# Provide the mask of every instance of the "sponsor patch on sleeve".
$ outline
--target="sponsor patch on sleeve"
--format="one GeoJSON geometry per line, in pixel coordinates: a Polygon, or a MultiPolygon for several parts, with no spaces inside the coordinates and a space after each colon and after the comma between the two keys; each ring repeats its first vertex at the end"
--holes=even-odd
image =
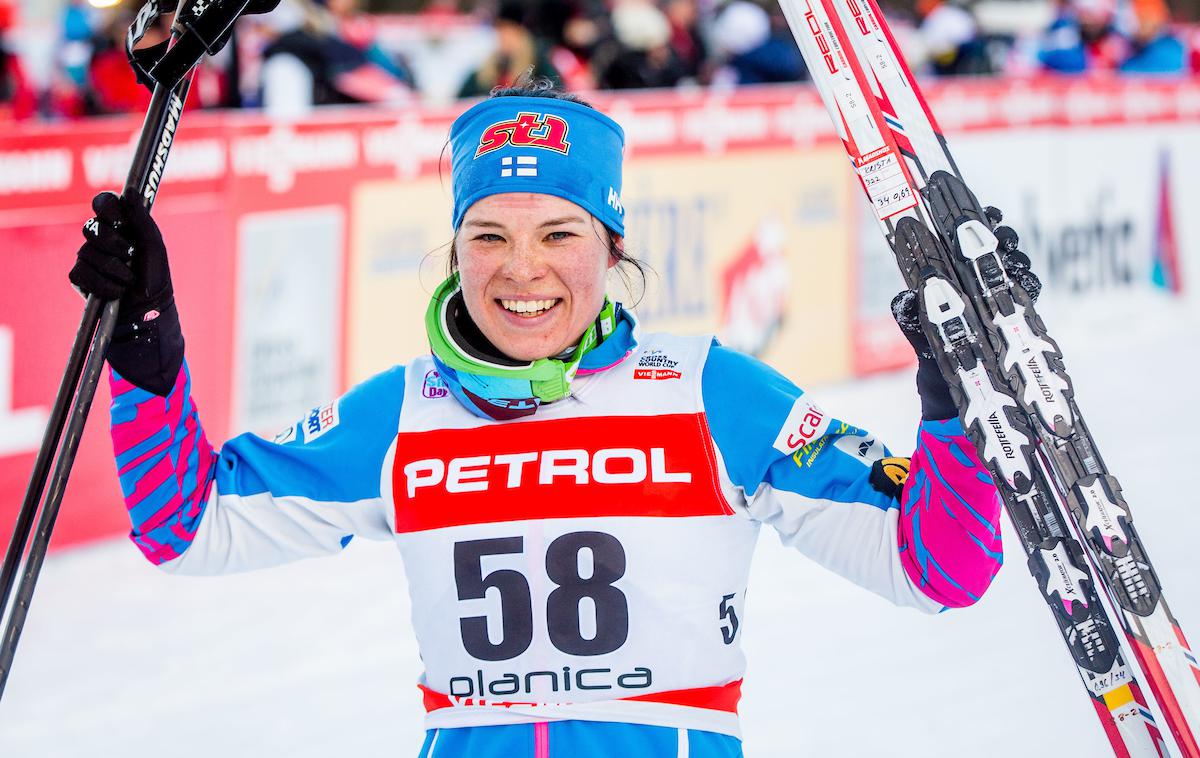
{"type": "Polygon", "coordinates": [[[868,467],[885,456],[884,446],[875,437],[861,433],[853,427],[849,427],[850,432],[843,432],[844,436],[840,437],[835,444],[837,448],[850,457],[868,467]]]}
{"type": "Polygon", "coordinates": [[[316,440],[339,424],[338,402],[336,400],[328,404],[313,408],[301,423],[304,445],[316,440]]]}
{"type": "Polygon", "coordinates": [[[796,400],[775,441],[773,447],[780,452],[789,455],[811,443],[826,433],[830,423],[829,415],[804,395],[796,400]]]}

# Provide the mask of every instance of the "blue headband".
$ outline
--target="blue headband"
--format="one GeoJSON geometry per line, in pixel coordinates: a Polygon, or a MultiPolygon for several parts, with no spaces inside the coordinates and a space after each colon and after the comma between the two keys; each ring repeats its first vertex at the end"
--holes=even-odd
{"type": "Polygon", "coordinates": [[[499,97],[481,101],[458,117],[452,125],[450,136],[454,204],[453,227],[457,231],[469,207],[484,197],[508,192],[529,192],[559,196],[584,208],[615,233],[624,236],[624,209],[620,200],[623,130],[616,122],[593,108],[559,99],[536,97],[499,97]]]}

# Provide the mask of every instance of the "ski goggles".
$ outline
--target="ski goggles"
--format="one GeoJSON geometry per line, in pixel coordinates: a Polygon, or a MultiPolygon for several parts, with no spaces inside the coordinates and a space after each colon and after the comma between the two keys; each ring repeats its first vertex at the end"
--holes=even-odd
{"type": "Polygon", "coordinates": [[[457,118],[450,131],[453,200],[453,228],[457,231],[467,210],[476,202],[491,195],[515,192],[548,194],[567,199],[585,209],[616,234],[624,236],[624,208],[620,200],[624,135],[622,128],[609,117],[588,106],[559,99],[538,97],[496,97],[476,104],[457,118]]]}
{"type": "Polygon", "coordinates": [[[615,330],[616,323],[615,304],[607,298],[598,316],[583,333],[579,343],[569,355],[528,361],[510,359],[491,346],[481,334],[469,335],[463,330],[473,327],[466,312],[459,276],[455,273],[438,286],[426,311],[426,327],[432,353],[439,372],[451,391],[476,415],[497,420],[508,420],[533,414],[541,404],[560,400],[570,394],[572,382],[585,355],[615,330]]]}

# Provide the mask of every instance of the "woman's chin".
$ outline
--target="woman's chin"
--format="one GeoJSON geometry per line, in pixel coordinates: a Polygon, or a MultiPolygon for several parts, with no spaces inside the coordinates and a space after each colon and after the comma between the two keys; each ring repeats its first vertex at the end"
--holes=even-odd
{"type": "Polygon", "coordinates": [[[507,311],[503,312],[490,331],[495,334],[486,334],[491,342],[506,355],[514,360],[531,361],[555,355],[568,345],[562,322],[563,315],[557,306],[537,316],[521,316],[507,311]]]}
{"type": "Polygon", "coordinates": [[[531,362],[557,354],[553,347],[547,347],[550,343],[546,341],[532,342],[528,340],[504,340],[494,343],[504,354],[514,360],[531,362]]]}

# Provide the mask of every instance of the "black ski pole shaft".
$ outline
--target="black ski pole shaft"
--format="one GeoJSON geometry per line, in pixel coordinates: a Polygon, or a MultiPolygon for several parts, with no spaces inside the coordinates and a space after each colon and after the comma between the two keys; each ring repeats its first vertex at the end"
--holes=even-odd
{"type": "MultiPolygon", "coordinates": [[[[39,452],[38,461],[47,463],[62,441],[38,524],[15,595],[10,604],[7,590],[4,596],[7,619],[0,641],[0,695],[2,699],[22,631],[86,421],[102,371],[105,356],[116,324],[119,301],[100,302],[95,296],[89,296],[79,334],[92,335],[91,350],[86,355],[78,337],[62,384],[72,383],[71,370],[78,363],[84,364],[69,415],[59,420],[58,429],[48,428],[43,444],[51,443],[51,452],[39,452]],[[65,434],[60,434],[64,420],[66,424],[65,434]]],[[[175,86],[156,85],[123,192],[124,199],[141,201],[149,211],[153,204],[190,84],[189,74],[175,86]]],[[[27,515],[24,506],[18,520],[24,520],[24,529],[16,534],[7,554],[16,556],[12,569],[14,574],[29,535],[29,526],[45,485],[45,471],[36,471],[30,489],[38,492],[31,502],[28,492],[25,505],[32,505],[27,515]]],[[[9,570],[7,555],[4,570],[9,570]]]]}
{"type": "Polygon", "coordinates": [[[39,574],[42,567],[68,478],[102,370],[105,356],[116,323],[119,301],[103,302],[103,309],[85,365],[78,392],[71,407],[61,450],[54,468],[46,498],[21,579],[12,603],[9,618],[0,642],[0,697],[2,697],[39,574]]]}
{"type": "Polygon", "coordinates": [[[88,349],[99,320],[102,304],[97,298],[88,297],[81,320],[42,440],[27,489],[15,522],[13,535],[7,549],[0,575],[0,620],[4,617],[17,573],[27,545],[36,513],[43,494],[69,408],[75,395],[88,349]]]}

